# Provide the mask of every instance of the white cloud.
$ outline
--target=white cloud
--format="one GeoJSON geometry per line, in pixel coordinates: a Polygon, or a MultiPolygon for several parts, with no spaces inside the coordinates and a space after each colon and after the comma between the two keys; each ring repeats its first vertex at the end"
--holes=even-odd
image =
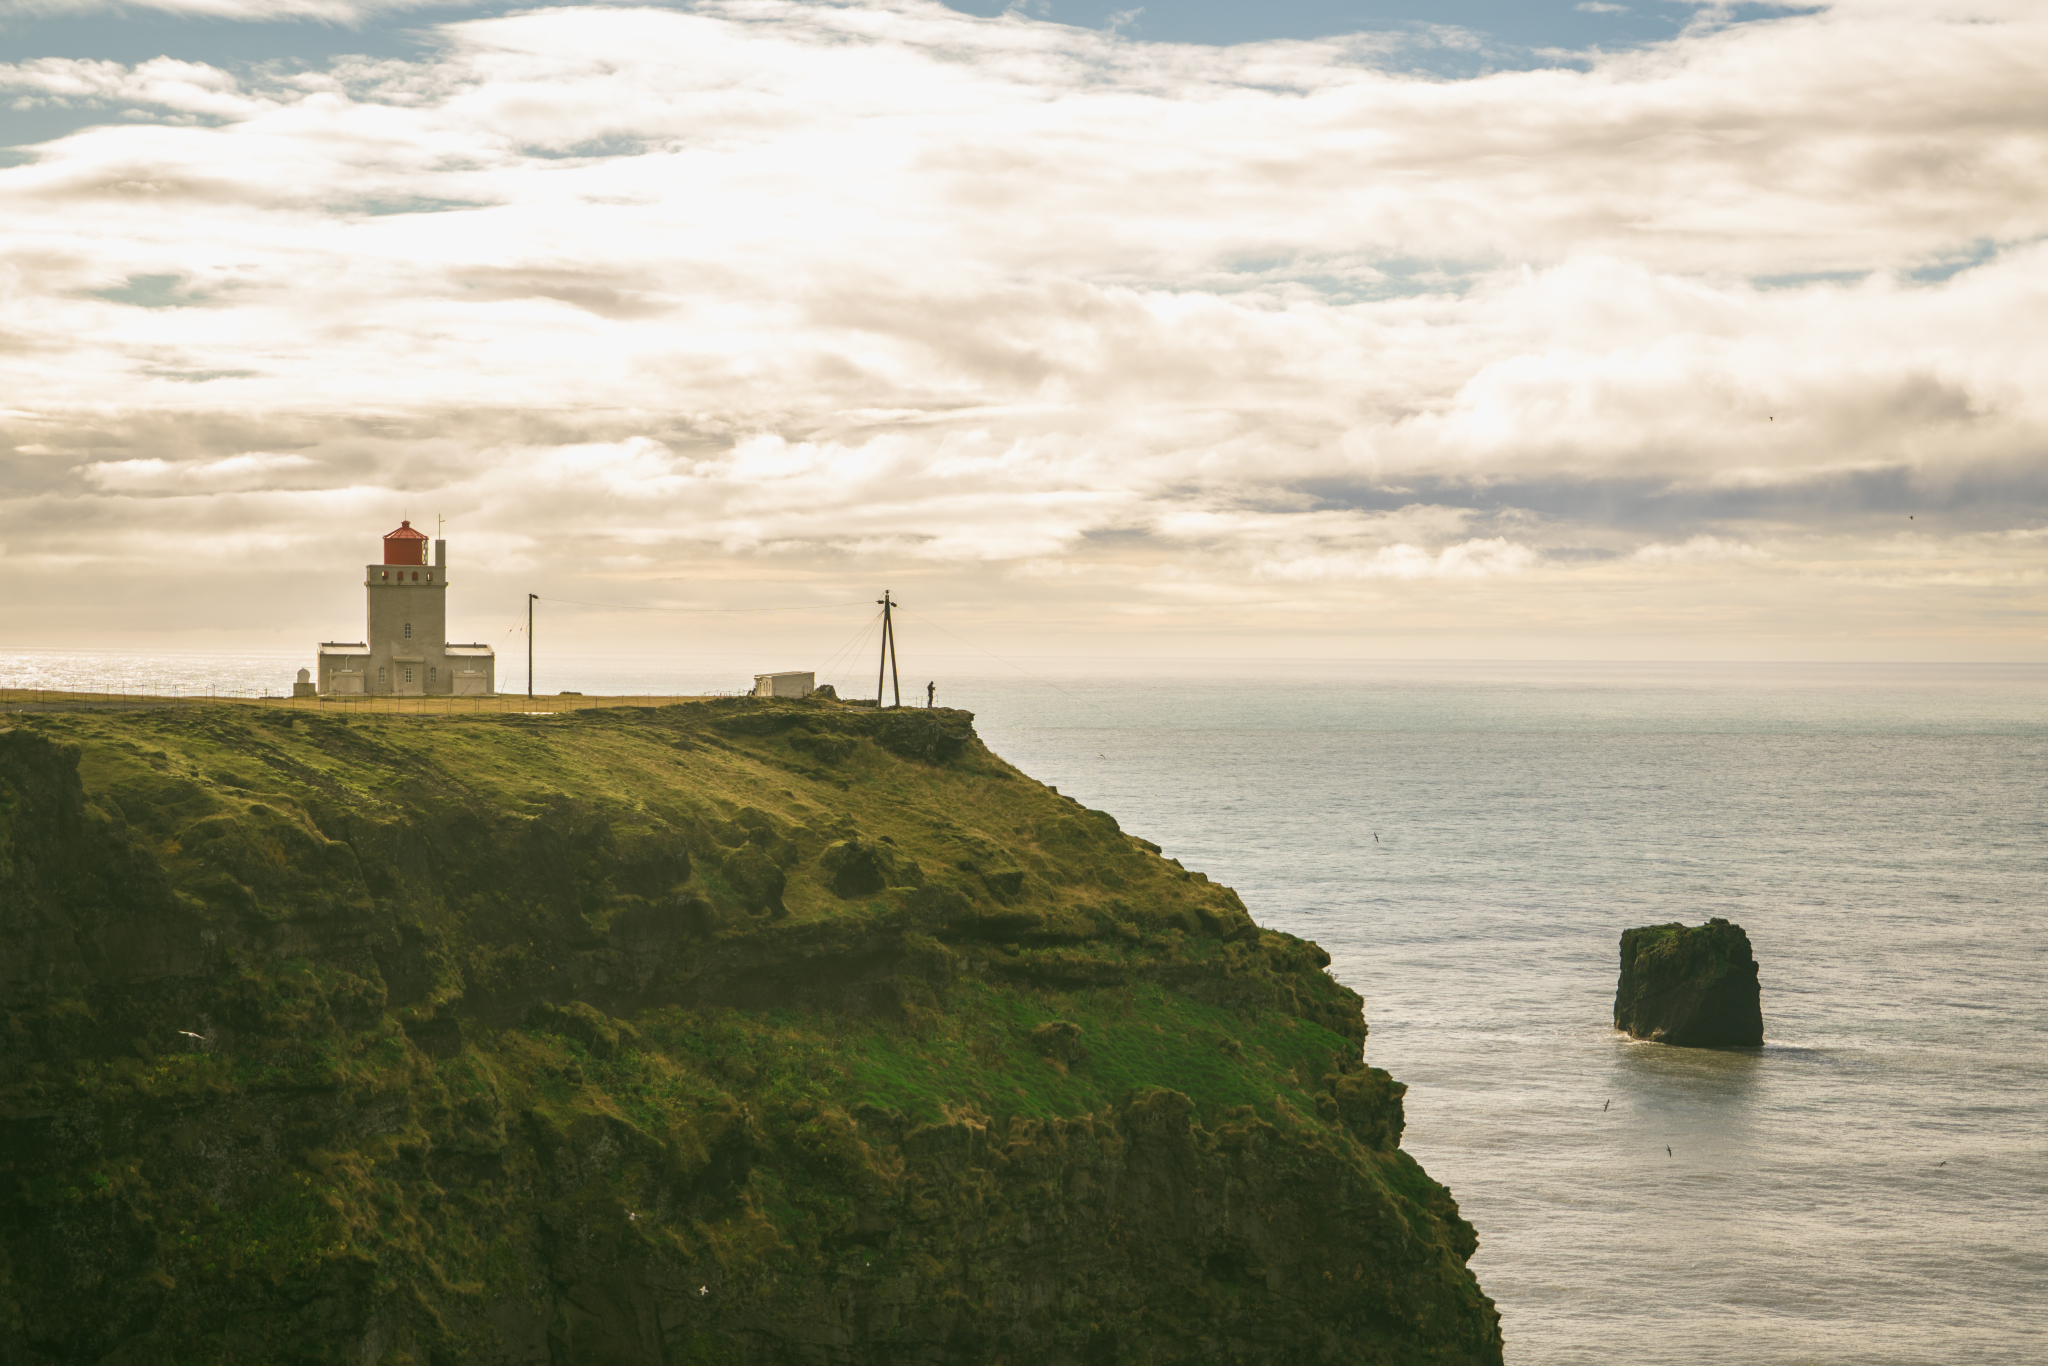
{"type": "Polygon", "coordinates": [[[1699,564],[1723,562],[1764,562],[1776,558],[1772,553],[1749,544],[1708,535],[1698,535],[1676,545],[1653,543],[1640,548],[1634,553],[1637,560],[1653,564],[1699,564]]]}
{"type": "Polygon", "coordinates": [[[1259,577],[1287,581],[1360,580],[1472,579],[1525,573],[1536,565],[1540,556],[1528,548],[1499,537],[1469,540],[1434,553],[1413,545],[1401,544],[1383,547],[1368,554],[1360,552],[1315,555],[1279,561],[1260,566],[1259,577]]]}
{"type": "Polygon", "coordinates": [[[1268,43],[1223,50],[1161,45],[1010,17],[982,21],[918,0],[828,5],[714,0],[691,11],[558,9],[451,26],[437,57],[236,75],[197,63],[36,61],[0,67],[0,100],[146,113],[46,144],[0,176],[0,440],[15,450],[0,513],[17,564],[84,525],[134,575],[209,514],[324,547],[337,522],[392,503],[460,507],[485,563],[680,580],[749,563],[831,578],[858,564],[998,574],[1008,593],[1061,584],[1167,597],[1282,581],[1314,592],[1496,592],[1502,605],[1613,582],[1732,574],[1767,552],[1775,576],[1880,558],[1906,575],[1998,575],[2048,515],[2048,354],[2032,342],[2048,287],[2048,126],[2039,109],[2048,20],[1861,5],[1724,29],[1566,69],[1442,81],[1388,71],[1374,42],[1268,43]],[[1916,559],[1877,537],[1924,508],[1941,549],[1916,559]]]}
{"type": "Polygon", "coordinates": [[[43,106],[88,107],[96,105],[143,106],[174,113],[190,113],[229,119],[245,119],[274,106],[272,101],[252,99],[242,94],[235,77],[210,65],[160,57],[132,67],[106,60],[43,58],[0,69],[0,86],[11,93],[10,105],[19,111],[43,106]]]}
{"type": "Polygon", "coordinates": [[[180,16],[252,21],[270,21],[286,19],[312,19],[353,24],[383,14],[431,6],[460,5],[465,0],[0,0],[0,15],[43,16],[101,13],[124,10],[150,10],[180,16]]]}
{"type": "Polygon", "coordinates": [[[252,452],[215,460],[169,461],[155,458],[94,462],[81,467],[78,472],[95,488],[120,493],[203,492],[276,488],[322,472],[319,462],[298,455],[252,452]]]}

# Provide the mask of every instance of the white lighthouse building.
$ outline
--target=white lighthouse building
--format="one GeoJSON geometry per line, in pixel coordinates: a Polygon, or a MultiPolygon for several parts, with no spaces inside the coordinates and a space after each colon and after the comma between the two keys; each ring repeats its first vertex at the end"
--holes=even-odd
{"type": "Polygon", "coordinates": [[[445,539],[434,541],[434,563],[427,563],[427,537],[406,522],[383,538],[383,562],[366,566],[367,624],[364,642],[324,642],[320,645],[317,690],[321,695],[482,696],[495,694],[495,654],[488,644],[448,644],[446,637],[448,565],[445,539]]]}

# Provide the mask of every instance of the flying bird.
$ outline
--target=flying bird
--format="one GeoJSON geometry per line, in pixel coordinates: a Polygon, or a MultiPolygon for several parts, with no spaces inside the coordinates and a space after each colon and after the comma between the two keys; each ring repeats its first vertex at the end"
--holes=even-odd
{"type": "Polygon", "coordinates": [[[1673,1156],[1672,1151],[1669,1145],[1667,1145],[1667,1156],[1673,1156]]]}
{"type": "Polygon", "coordinates": [[[1611,1104],[1611,1099],[1603,1103],[1603,1113],[1606,1112],[1611,1104]]]}
{"type": "Polygon", "coordinates": [[[183,1036],[203,1041],[205,1037],[201,1034],[185,1030],[177,1031],[183,1036]]]}
{"type": "Polygon", "coordinates": [[[1373,837],[1376,844],[1379,844],[1380,842],[1379,838],[1376,832],[1373,832],[1373,837]]]}

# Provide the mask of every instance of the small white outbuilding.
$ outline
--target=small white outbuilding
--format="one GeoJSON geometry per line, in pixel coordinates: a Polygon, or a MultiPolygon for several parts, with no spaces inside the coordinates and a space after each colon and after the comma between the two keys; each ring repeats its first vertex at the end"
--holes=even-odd
{"type": "Polygon", "coordinates": [[[755,675],[752,696],[768,698],[805,698],[816,691],[814,672],[784,672],[755,675]]]}

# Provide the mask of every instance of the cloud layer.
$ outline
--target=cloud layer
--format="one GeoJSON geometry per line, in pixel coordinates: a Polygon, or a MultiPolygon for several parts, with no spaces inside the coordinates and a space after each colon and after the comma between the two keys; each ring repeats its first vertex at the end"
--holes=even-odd
{"type": "Polygon", "coordinates": [[[258,22],[294,19],[309,19],[355,24],[386,14],[420,8],[460,6],[465,0],[0,0],[0,18],[15,16],[51,16],[90,15],[123,10],[153,11],[170,15],[258,22]]]}
{"type": "Polygon", "coordinates": [[[1400,73],[1381,38],[1190,48],[919,4],[734,0],[685,11],[567,8],[449,26],[430,61],[342,61],[313,71],[45,60],[0,67],[0,97],[20,107],[104,108],[108,123],[38,147],[0,176],[1,570],[48,606],[0,608],[0,630],[46,637],[115,588],[148,597],[262,543],[298,564],[354,565],[401,508],[447,511],[485,582],[576,584],[667,601],[908,577],[961,604],[1045,608],[1108,641],[1142,620],[1161,630],[1239,629],[1229,604],[1286,597],[1300,639],[1357,639],[1361,613],[1401,637],[1687,634],[1720,642],[1931,639],[1967,654],[2040,654],[2048,405],[2038,321],[2047,291],[2048,23],[2030,13],[1868,4],[1688,35],[1643,52],[1453,82],[1400,73]]]}

